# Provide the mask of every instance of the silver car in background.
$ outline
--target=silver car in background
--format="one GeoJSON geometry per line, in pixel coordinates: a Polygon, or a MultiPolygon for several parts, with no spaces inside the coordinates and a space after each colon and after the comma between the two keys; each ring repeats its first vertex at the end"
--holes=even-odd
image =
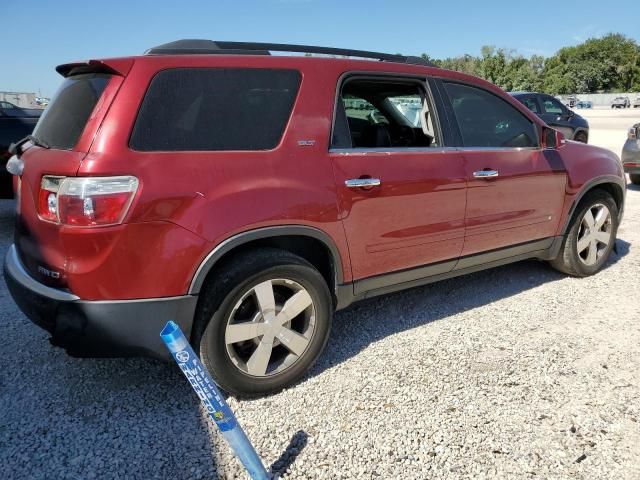
{"type": "Polygon", "coordinates": [[[615,99],[611,102],[611,108],[626,108],[630,107],[631,103],[629,98],[620,96],[620,97],[613,98],[615,99]]]}
{"type": "Polygon", "coordinates": [[[628,138],[622,150],[622,160],[625,173],[629,174],[631,182],[636,185],[640,185],[640,122],[631,127],[628,134],[628,138]]]}

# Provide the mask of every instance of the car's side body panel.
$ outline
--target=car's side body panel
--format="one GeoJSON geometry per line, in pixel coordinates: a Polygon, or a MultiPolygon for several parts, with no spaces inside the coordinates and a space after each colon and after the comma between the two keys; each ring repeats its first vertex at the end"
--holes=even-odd
{"type": "MultiPolygon", "coordinates": [[[[354,280],[385,273],[458,258],[461,253],[464,239],[464,220],[466,201],[466,180],[464,174],[464,160],[460,152],[456,150],[426,149],[408,152],[397,151],[387,152],[344,151],[331,153],[331,159],[334,167],[338,200],[349,244],[354,280]],[[380,178],[381,186],[369,189],[349,188],[344,184],[346,180],[364,177],[380,178]]],[[[452,269],[454,265],[441,265],[443,269],[452,269]]]]}
{"type": "Polygon", "coordinates": [[[558,165],[553,165],[546,157],[542,149],[499,149],[476,150],[469,148],[464,151],[468,182],[465,244],[462,255],[469,255],[534,240],[554,236],[561,219],[564,193],[566,182],[566,172],[558,165]],[[482,179],[474,178],[473,173],[484,169],[491,169],[500,172],[497,178],[482,179]]]}
{"type": "MultiPolygon", "coordinates": [[[[304,62],[293,65],[285,59],[278,61],[270,58],[256,57],[256,68],[262,63],[269,68],[293,68],[301,70],[303,78],[288,126],[279,145],[271,151],[169,152],[137,152],[128,147],[130,132],[138,112],[129,102],[115,103],[97,135],[94,147],[78,171],[83,175],[117,174],[125,168],[128,173],[144,179],[135,205],[128,218],[127,223],[172,222],[199,236],[206,244],[195,261],[180,261],[179,246],[163,255],[168,262],[175,263],[174,274],[181,278],[180,291],[173,294],[184,294],[184,280],[189,285],[200,265],[214,248],[227,239],[241,233],[272,226],[291,225],[308,226],[325,232],[334,242],[340,255],[341,279],[351,281],[351,273],[347,246],[336,202],[333,173],[326,155],[327,151],[336,72],[307,75],[304,62]]],[[[159,68],[211,68],[211,59],[199,57],[188,58],[143,58],[133,66],[120,94],[127,99],[142,99],[150,81],[159,68]]],[[[215,67],[244,67],[247,59],[235,57],[216,58],[215,67]]],[[[163,242],[164,249],[172,249],[171,243],[163,242]]]]}
{"type": "MultiPolygon", "coordinates": [[[[568,142],[556,150],[555,156],[564,164],[568,174],[566,192],[562,215],[562,220],[558,227],[557,234],[560,235],[565,233],[573,211],[582,197],[588,190],[597,186],[611,185],[619,195],[616,201],[620,200],[620,207],[623,207],[626,188],[621,162],[609,151],[598,147],[588,146],[578,142],[568,142]]],[[[624,208],[619,208],[621,216],[624,208]]]]}
{"type": "MultiPolygon", "coordinates": [[[[620,190],[619,201],[625,199],[622,167],[610,152],[569,142],[556,148],[492,150],[465,149],[450,131],[453,124],[437,80],[445,78],[474,85],[502,98],[532,121],[542,139],[547,125],[524,106],[492,84],[464,74],[424,66],[362,60],[251,55],[158,55],[73,64],[68,68],[95,66],[115,74],[74,149],[67,151],[30,147],[21,155],[25,166],[22,182],[18,236],[6,275],[21,271],[12,288],[27,306],[36,304],[28,294],[31,282],[43,283],[75,298],[63,304],[40,292],[36,302],[42,301],[53,320],[73,306],[76,312],[65,320],[82,336],[90,330],[99,334],[109,329],[111,315],[120,315],[133,332],[138,331],[136,309],[145,307],[149,339],[158,320],[147,322],[150,316],[178,315],[181,326],[189,332],[200,289],[207,277],[229,253],[248,242],[281,235],[307,237],[320,242],[330,254],[335,271],[335,295],[338,309],[354,300],[414,286],[526,258],[552,259],[557,252],[575,205],[590,187],[609,184],[620,190]],[[130,135],[145,93],[157,72],[173,68],[242,68],[297,69],[303,78],[283,137],[275,149],[262,151],[136,151],[129,147],[130,135]],[[330,144],[337,86],[344,74],[355,73],[407,76],[429,83],[445,141],[441,148],[398,151],[333,151],[330,144]],[[80,176],[134,175],[141,184],[122,225],[96,228],[67,227],[41,221],[37,216],[38,189],[43,175],[80,176]],[[381,188],[370,191],[347,189],[344,181],[365,175],[382,179],[381,188]],[[493,180],[474,180],[473,172],[486,168],[498,168],[501,176],[493,180]],[[93,327],[87,330],[87,318],[93,318],[93,327]],[[42,268],[44,278],[33,274],[42,268]]],[[[156,337],[142,348],[153,351],[156,337]]]]}
{"type": "MultiPolygon", "coordinates": [[[[341,278],[345,283],[403,269],[408,269],[539,238],[553,235],[558,229],[560,210],[557,194],[538,196],[537,191],[557,192],[559,184],[565,181],[557,160],[551,167],[546,155],[505,154],[486,152],[464,152],[464,163],[460,152],[362,153],[328,153],[336,85],[342,75],[349,72],[389,73],[469,80],[464,74],[423,67],[379,62],[281,57],[250,57],[252,67],[298,69],[303,77],[298,96],[281,142],[274,150],[254,152],[136,152],[129,148],[129,135],[146,89],[157,71],[170,68],[217,68],[246,67],[248,57],[216,56],[214,62],[206,56],[137,58],[119,92],[120,102],[115,100],[96,135],[90,151],[77,172],[81,175],[131,174],[145,180],[126,223],[174,223],[198,236],[205,245],[196,262],[172,261],[183,248],[179,241],[171,252],[171,243],[162,242],[176,282],[168,295],[184,294],[206,256],[225,240],[243,232],[283,225],[299,225],[318,229],[332,239],[340,256],[341,278]],[[502,155],[503,178],[499,183],[471,182],[467,193],[465,184],[474,168],[502,155]],[[377,193],[354,192],[341,185],[345,179],[377,171],[386,186],[377,193]],[[462,208],[466,202],[470,236],[463,250],[462,208]],[[427,216],[402,223],[402,218],[423,207],[427,216]],[[388,156],[403,157],[403,162],[390,162],[388,156]],[[526,191],[514,204],[515,195],[526,191]],[[504,202],[509,191],[513,201],[504,202]],[[440,209],[428,208],[436,202],[440,209]]],[[[474,78],[473,82],[512,103],[541,128],[543,123],[527,109],[491,84],[474,78]]],[[[161,241],[159,236],[150,235],[150,242],[161,241]]]]}

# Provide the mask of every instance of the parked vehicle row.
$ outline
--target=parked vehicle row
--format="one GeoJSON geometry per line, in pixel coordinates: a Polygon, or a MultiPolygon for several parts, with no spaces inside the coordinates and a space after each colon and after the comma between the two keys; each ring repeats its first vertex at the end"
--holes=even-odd
{"type": "Polygon", "coordinates": [[[548,94],[532,92],[512,92],[511,95],[523,104],[550,126],[562,132],[566,138],[584,143],[588,143],[589,128],[588,121],[565,106],[556,98],[548,94]]]}
{"type": "MultiPolygon", "coordinates": [[[[633,105],[633,108],[640,108],[640,95],[635,98],[633,102],[630,101],[629,97],[625,96],[618,96],[611,101],[611,108],[629,108],[633,105]]],[[[580,100],[575,96],[570,96],[563,99],[562,100],[563,105],[568,108],[588,109],[593,108],[593,102],[588,100],[580,100]]]]}
{"type": "MultiPolygon", "coordinates": [[[[301,378],[319,356],[328,341],[333,312],[363,299],[529,258],[539,259],[572,276],[589,276],[601,270],[612,250],[624,206],[625,180],[618,157],[607,150],[569,141],[509,94],[479,78],[430,66],[423,59],[380,53],[283,45],[183,40],[152,48],[143,56],[70,63],[56,68],[65,80],[29,139],[17,145],[7,168],[16,176],[19,194],[15,239],[5,258],[5,278],[14,300],[31,320],[51,333],[53,342],[75,355],[144,354],[167,358],[158,333],[169,318],[178,322],[218,384],[233,394],[258,395],[276,391],[301,378]],[[265,54],[273,50],[365,57],[383,61],[265,54]],[[359,100],[371,106],[374,116],[344,106],[359,100]]],[[[532,96],[540,112],[574,124],[577,120],[554,98],[532,96]]]]}

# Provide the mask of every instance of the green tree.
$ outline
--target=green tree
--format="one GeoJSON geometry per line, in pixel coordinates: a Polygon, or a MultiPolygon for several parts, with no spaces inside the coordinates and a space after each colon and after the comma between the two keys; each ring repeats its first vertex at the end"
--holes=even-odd
{"type": "Polygon", "coordinates": [[[440,67],[478,76],[496,84],[505,90],[530,91],[542,91],[553,94],[631,91],[640,91],[640,47],[637,42],[620,34],[611,33],[600,38],[592,38],[578,45],[560,49],[557,53],[548,58],[537,55],[527,58],[512,50],[490,46],[482,46],[480,56],[465,55],[441,59],[434,59],[425,54],[421,55],[440,67]]]}

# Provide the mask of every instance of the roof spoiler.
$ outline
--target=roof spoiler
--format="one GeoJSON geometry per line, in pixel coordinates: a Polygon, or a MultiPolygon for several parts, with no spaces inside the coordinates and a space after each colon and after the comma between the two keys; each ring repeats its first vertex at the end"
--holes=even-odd
{"type": "Polygon", "coordinates": [[[106,60],[93,60],[63,64],[56,67],[56,71],[65,78],[75,75],[86,73],[103,73],[122,76],[126,76],[130,70],[133,64],[133,59],[110,59],[106,60]]]}

